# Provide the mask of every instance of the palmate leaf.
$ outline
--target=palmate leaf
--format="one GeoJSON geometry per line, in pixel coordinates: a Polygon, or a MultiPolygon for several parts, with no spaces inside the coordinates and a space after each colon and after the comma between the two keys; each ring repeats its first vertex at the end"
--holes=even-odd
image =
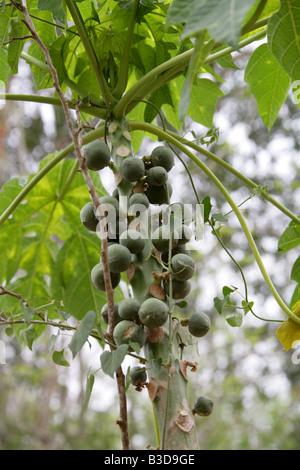
{"type": "Polygon", "coordinates": [[[184,23],[185,25],[182,34],[182,39],[195,35],[202,30],[208,30],[212,37],[221,43],[231,45],[235,47],[238,42],[243,22],[247,13],[255,2],[255,0],[194,0],[187,2],[184,0],[174,0],[169,10],[167,17],[167,24],[184,23]]]}
{"type": "Polygon", "coordinates": [[[60,22],[64,24],[66,20],[66,9],[64,0],[39,0],[38,4],[38,8],[41,10],[46,10],[51,12],[55,18],[57,18],[60,22]]]}
{"type": "Polygon", "coordinates": [[[217,100],[225,94],[222,91],[214,82],[206,78],[197,78],[192,87],[190,95],[190,103],[187,112],[188,115],[197,122],[209,128],[213,128],[213,118],[215,110],[217,100]]]}
{"type": "MultiPolygon", "coordinates": [[[[28,195],[28,199],[23,201],[1,228],[0,235],[1,265],[0,278],[1,282],[6,281],[7,288],[22,295],[35,309],[53,298],[62,304],[70,313],[80,320],[90,309],[99,314],[105,299],[104,294],[95,290],[90,278],[90,272],[93,266],[99,262],[100,252],[100,241],[95,233],[91,233],[82,226],[79,215],[81,207],[90,200],[87,187],[80,172],[75,172],[71,185],[68,178],[76,162],[72,159],[67,159],[59,164],[40,181],[28,195]]],[[[4,211],[21,190],[19,179],[15,178],[4,185],[0,198],[0,212],[4,211]]],[[[98,173],[91,175],[99,195],[105,194],[98,173]]],[[[1,296],[0,308],[8,313],[11,305],[7,296],[1,296]]],[[[52,157],[48,157],[40,165],[44,165],[52,157]]]]}
{"type": "Polygon", "coordinates": [[[298,224],[297,224],[293,221],[291,221],[280,237],[278,243],[278,252],[282,253],[290,250],[296,247],[300,244],[300,228],[298,224]]]}
{"type": "Polygon", "coordinates": [[[268,24],[268,42],[271,51],[291,78],[293,80],[299,80],[300,74],[300,6],[298,0],[281,0],[281,5],[280,10],[271,17],[268,24]]]}
{"type": "Polygon", "coordinates": [[[287,97],[290,86],[290,78],[270,51],[267,44],[263,44],[256,49],[251,56],[245,72],[245,80],[250,86],[252,92],[256,98],[259,113],[265,125],[270,130],[274,123],[283,104],[287,97]]]}

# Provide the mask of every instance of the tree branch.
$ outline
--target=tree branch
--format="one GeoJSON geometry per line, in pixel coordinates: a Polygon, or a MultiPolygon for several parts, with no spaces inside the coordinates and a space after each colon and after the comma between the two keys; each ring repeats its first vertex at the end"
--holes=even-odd
{"type": "MultiPolygon", "coordinates": [[[[52,62],[50,54],[48,49],[39,36],[28,11],[27,6],[17,3],[16,6],[22,12],[26,19],[23,21],[44,54],[46,62],[53,79],[53,84],[60,99],[65,116],[68,128],[73,140],[74,148],[76,157],[79,163],[81,172],[85,180],[92,200],[96,210],[101,206],[100,201],[87,167],[84,154],[82,152],[82,131],[83,129],[78,108],[76,109],[77,123],[77,129],[74,127],[68,103],[61,89],[57,72],[52,62]]],[[[114,314],[114,292],[112,286],[107,254],[108,250],[108,240],[106,234],[102,228],[102,224],[100,222],[101,255],[101,259],[103,266],[104,280],[108,306],[108,315],[112,318],[114,314]]],[[[125,378],[120,366],[117,375],[117,381],[121,416],[120,417],[121,426],[120,426],[122,441],[125,450],[129,449],[129,442],[127,412],[125,388],[125,378]]],[[[109,335],[112,336],[112,331],[109,331],[109,335]]]]}

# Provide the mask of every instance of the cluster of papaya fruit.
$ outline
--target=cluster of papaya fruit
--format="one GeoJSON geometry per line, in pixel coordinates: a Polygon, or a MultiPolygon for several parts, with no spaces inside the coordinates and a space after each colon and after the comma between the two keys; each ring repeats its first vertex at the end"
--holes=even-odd
{"type": "MultiPolygon", "coordinates": [[[[132,155],[122,159],[118,169],[122,180],[135,185],[127,196],[128,210],[125,220],[121,220],[120,196],[117,186],[111,195],[100,197],[100,206],[106,210],[111,207],[119,223],[114,235],[110,237],[108,222],[106,227],[108,235],[108,258],[112,287],[115,288],[119,285],[122,273],[130,268],[133,257],[143,252],[145,245],[149,240],[139,226],[134,226],[133,208],[137,205],[148,210],[151,204],[161,206],[158,226],[151,232],[150,239],[151,249],[162,265],[161,287],[166,295],[166,299],[171,296],[175,301],[185,298],[191,291],[191,279],[195,272],[195,263],[187,246],[193,234],[190,226],[193,220],[192,209],[182,203],[170,204],[172,188],[168,180],[168,174],[174,165],[174,155],[170,148],[161,145],[154,148],[151,155],[140,158],[132,155]],[[133,188],[139,188],[137,193],[133,188]]],[[[141,304],[134,298],[125,298],[119,304],[115,304],[113,337],[117,346],[122,344],[137,343],[142,347],[146,343],[146,330],[159,328],[165,324],[169,316],[169,307],[167,301],[148,294],[141,304]]],[[[86,165],[90,170],[99,171],[109,165],[111,158],[110,149],[104,141],[95,141],[84,147],[86,165]]],[[[190,334],[196,337],[203,337],[209,330],[211,325],[209,317],[203,313],[194,313],[189,317],[187,325],[190,334]]],[[[88,230],[96,232],[99,228],[100,218],[92,202],[88,202],[82,209],[80,214],[81,222],[88,230]]],[[[101,261],[91,270],[91,279],[96,289],[105,291],[103,267],[101,261]]],[[[148,378],[144,367],[137,367],[132,370],[131,380],[134,385],[144,382],[148,378]]],[[[101,309],[102,320],[108,325],[108,308],[107,304],[101,309]]]]}

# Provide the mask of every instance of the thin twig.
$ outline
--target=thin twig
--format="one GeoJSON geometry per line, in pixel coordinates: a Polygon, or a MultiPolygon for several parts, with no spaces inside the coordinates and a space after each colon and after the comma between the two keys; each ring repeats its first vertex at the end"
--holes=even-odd
{"type": "MultiPolygon", "coordinates": [[[[85,180],[96,211],[101,206],[100,201],[87,167],[84,154],[82,152],[82,127],[78,108],[76,108],[78,129],[74,127],[68,103],[61,89],[57,72],[52,62],[50,54],[48,49],[39,36],[27,9],[27,1],[25,5],[17,3],[15,5],[24,15],[26,19],[22,20],[31,33],[33,38],[43,51],[48,67],[53,79],[53,84],[60,99],[65,116],[68,128],[73,140],[74,144],[75,155],[79,162],[81,172],[85,180]]],[[[106,234],[101,228],[102,224],[100,223],[101,255],[101,259],[103,266],[104,281],[108,305],[108,314],[110,319],[109,332],[110,337],[112,338],[114,309],[114,295],[108,263],[108,240],[106,234]]],[[[118,423],[120,427],[123,449],[129,450],[129,441],[127,411],[125,388],[125,378],[120,366],[116,373],[119,397],[120,413],[120,422],[118,423]]]]}
{"type": "MultiPolygon", "coordinates": [[[[21,294],[18,294],[14,292],[7,290],[4,286],[0,285],[0,296],[3,295],[8,295],[18,299],[28,308],[31,308],[31,306],[24,298],[21,294]]],[[[35,311],[35,314],[41,318],[43,321],[44,319],[44,317],[42,313],[38,312],[35,311]]]]}
{"type": "Polygon", "coordinates": [[[4,46],[16,40],[22,40],[29,39],[33,39],[33,36],[31,35],[26,35],[22,37],[14,37],[12,38],[8,41],[7,42],[3,42],[3,46],[4,46]]]}

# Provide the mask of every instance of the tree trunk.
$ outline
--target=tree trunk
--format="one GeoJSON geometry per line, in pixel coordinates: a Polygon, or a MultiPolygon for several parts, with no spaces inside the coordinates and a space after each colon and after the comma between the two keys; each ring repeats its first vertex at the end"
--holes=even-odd
{"type": "MultiPolygon", "coordinates": [[[[184,362],[179,359],[181,350],[178,339],[179,324],[172,320],[170,313],[169,320],[162,328],[146,328],[147,340],[144,348],[149,380],[148,387],[149,396],[153,403],[160,436],[160,449],[165,450],[194,450],[198,449],[198,439],[193,414],[189,405],[187,390],[188,381],[185,373],[184,362]],[[172,335],[172,344],[169,340],[169,330],[172,335]],[[170,320],[173,328],[167,328],[170,320]]],[[[155,256],[150,255],[153,248],[151,239],[147,239],[143,252],[133,257],[133,269],[130,276],[130,283],[136,299],[141,303],[147,298],[155,294],[155,288],[160,284],[160,280],[153,277],[153,272],[162,273],[163,267],[155,256]]],[[[119,122],[114,120],[108,127],[112,148],[112,155],[115,165],[118,167],[122,158],[133,155],[127,124],[126,120],[119,122]]],[[[119,179],[118,173],[115,174],[120,196],[130,196],[134,184],[119,179]]],[[[149,232],[149,226],[141,228],[149,232]]],[[[138,189],[142,192],[142,186],[138,189]]]]}

